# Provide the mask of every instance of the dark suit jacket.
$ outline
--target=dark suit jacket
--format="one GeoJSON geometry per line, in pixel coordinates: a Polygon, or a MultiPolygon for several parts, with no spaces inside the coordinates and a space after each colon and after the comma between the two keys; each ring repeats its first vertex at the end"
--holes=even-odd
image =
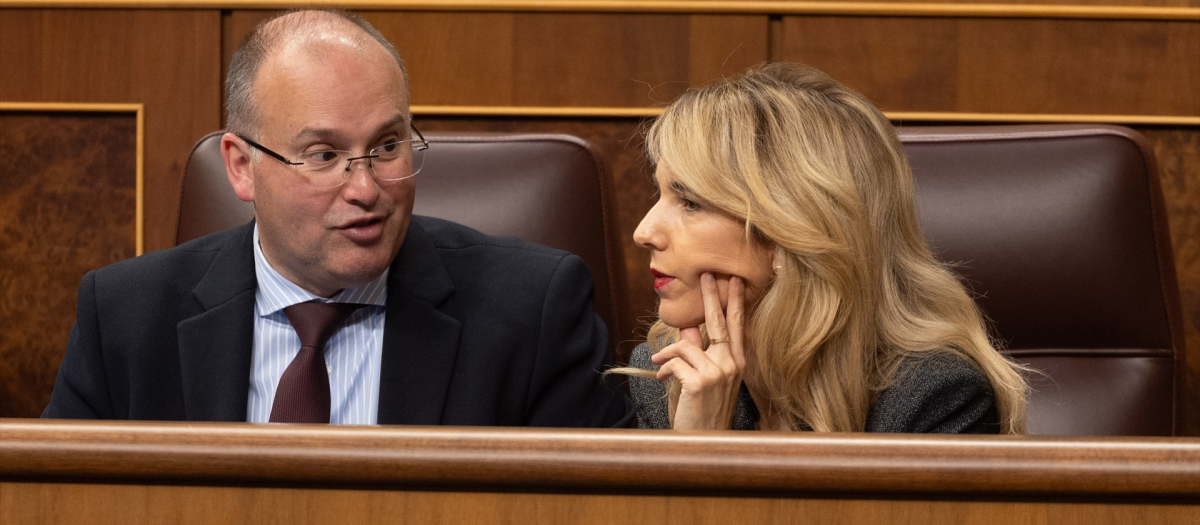
{"type": "MultiPolygon", "coordinates": [[[[565,252],[510,239],[492,237],[444,220],[414,216],[404,242],[390,269],[381,364],[378,422],[384,424],[624,427],[632,416],[632,406],[619,389],[603,382],[598,372],[607,365],[606,328],[592,309],[592,279],[582,260],[565,252]]],[[[88,272],[80,286],[77,314],[50,403],[42,417],[159,420],[245,421],[253,339],[256,283],[250,224],[88,272]]]]}
{"type": "MultiPolygon", "coordinates": [[[[987,378],[964,359],[950,353],[936,352],[920,357],[910,357],[903,362],[891,386],[884,390],[869,410],[864,430],[868,432],[899,433],[997,433],[1001,430],[995,405],[993,390],[987,378]]],[[[630,377],[629,385],[637,410],[639,428],[670,428],[665,384],[654,379],[630,377]]],[[[752,398],[743,386],[736,405],[731,427],[735,430],[752,430],[758,419],[758,413],[752,398]]],[[[656,371],[660,368],[650,360],[651,355],[648,345],[644,343],[633,350],[629,366],[656,371]]]]}

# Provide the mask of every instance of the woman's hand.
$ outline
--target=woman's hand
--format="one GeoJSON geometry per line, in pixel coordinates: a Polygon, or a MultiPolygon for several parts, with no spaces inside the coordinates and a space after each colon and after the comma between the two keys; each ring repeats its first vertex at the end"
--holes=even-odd
{"type": "Polygon", "coordinates": [[[656,378],[664,381],[673,376],[680,381],[682,388],[674,413],[672,425],[673,429],[729,430],[737,399],[745,363],[743,347],[744,297],[744,284],[741,278],[734,276],[729,278],[727,309],[722,311],[717,282],[711,273],[701,275],[701,290],[705,313],[705,324],[711,344],[706,351],[701,349],[701,337],[698,327],[680,329],[680,340],[653,355],[652,361],[661,366],[656,378]]]}

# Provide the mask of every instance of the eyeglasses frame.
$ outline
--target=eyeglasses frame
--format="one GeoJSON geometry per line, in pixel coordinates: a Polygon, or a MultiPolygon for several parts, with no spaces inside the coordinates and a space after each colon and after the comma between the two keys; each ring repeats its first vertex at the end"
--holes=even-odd
{"type": "MultiPolygon", "coordinates": [[[[291,161],[282,155],[240,134],[234,134],[240,139],[271,157],[289,166],[298,166],[305,164],[302,162],[295,162],[291,161]]],[[[410,122],[410,127],[417,137],[417,139],[410,139],[403,141],[397,141],[400,143],[414,143],[419,140],[421,147],[416,151],[424,151],[429,149],[429,142],[417,128],[413,122],[410,122]]],[[[354,160],[368,159],[368,167],[373,168],[373,163],[369,160],[380,156],[377,154],[371,155],[369,149],[366,155],[348,158],[348,162],[345,171],[350,173],[354,160]]],[[[416,172],[406,177],[391,180],[396,181],[415,176],[416,172]]]]}

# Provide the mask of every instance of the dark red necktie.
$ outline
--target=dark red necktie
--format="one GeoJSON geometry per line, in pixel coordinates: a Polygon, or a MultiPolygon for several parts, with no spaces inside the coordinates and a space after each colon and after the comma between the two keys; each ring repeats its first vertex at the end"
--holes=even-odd
{"type": "Polygon", "coordinates": [[[352,313],[363,304],[306,302],[287,307],[283,310],[300,338],[301,348],[280,379],[275,395],[270,422],[293,423],[329,423],[331,402],[328,374],[324,356],[324,345],[352,313]]]}

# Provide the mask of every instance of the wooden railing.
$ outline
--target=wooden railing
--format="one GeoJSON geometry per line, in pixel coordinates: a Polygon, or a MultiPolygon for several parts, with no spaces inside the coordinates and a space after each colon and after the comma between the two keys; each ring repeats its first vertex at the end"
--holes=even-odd
{"type": "MultiPolygon", "coordinates": [[[[281,498],[367,497],[373,506],[391,498],[445,505],[447,497],[487,504],[481,509],[440,509],[458,517],[463,511],[485,522],[520,518],[528,509],[508,508],[506,501],[572,508],[594,506],[595,500],[626,502],[625,515],[655,523],[656,505],[712,505],[755,510],[761,518],[784,520],[795,504],[847,521],[868,507],[902,523],[949,513],[974,523],[1005,523],[1033,513],[1046,517],[1060,511],[1084,512],[1093,523],[1117,522],[1133,508],[1150,522],[1167,523],[1200,513],[1200,438],[1056,438],[847,434],[807,434],[419,427],[279,426],[242,424],[82,422],[0,419],[0,484],[4,493],[0,521],[11,524],[32,516],[47,524],[89,510],[71,496],[106,494],[119,499],[142,486],[127,512],[139,515],[155,505],[168,507],[194,495],[259,516],[275,512],[281,498]],[[919,501],[925,514],[907,515],[919,501]],[[264,499],[264,490],[278,497],[264,499]]],[[[719,522],[728,514],[712,510],[698,522],[719,522]]],[[[118,517],[95,515],[99,523],[118,517]]]]}

